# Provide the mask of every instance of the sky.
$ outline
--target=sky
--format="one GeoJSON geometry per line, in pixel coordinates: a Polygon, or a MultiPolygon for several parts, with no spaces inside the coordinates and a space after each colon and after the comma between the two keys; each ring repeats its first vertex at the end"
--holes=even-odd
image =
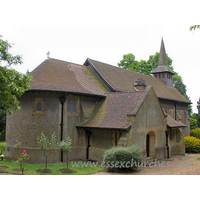
{"type": "Polygon", "coordinates": [[[199,58],[200,52],[200,30],[190,31],[189,29],[198,17],[197,6],[197,1],[193,1],[189,4],[183,0],[181,5],[172,1],[166,1],[162,4],[158,1],[141,1],[133,4],[129,0],[119,1],[92,1],[87,0],[85,1],[62,1],[58,0],[56,4],[51,1],[36,1],[27,3],[26,1],[8,1],[1,3],[3,10],[1,16],[4,16],[0,28],[0,34],[3,38],[14,45],[10,52],[14,55],[18,54],[23,56],[23,64],[13,67],[24,74],[27,70],[31,71],[47,58],[46,52],[50,51],[50,57],[67,61],[79,64],[83,64],[86,59],[89,58],[110,64],[116,66],[122,59],[124,54],[130,53],[134,54],[137,60],[148,60],[149,56],[159,52],[162,36],[164,40],[166,52],[173,61],[174,71],[179,73],[187,87],[187,93],[193,104],[193,112],[197,112],[196,103],[200,96],[200,91],[197,90],[198,86],[200,62],[199,58]]]}

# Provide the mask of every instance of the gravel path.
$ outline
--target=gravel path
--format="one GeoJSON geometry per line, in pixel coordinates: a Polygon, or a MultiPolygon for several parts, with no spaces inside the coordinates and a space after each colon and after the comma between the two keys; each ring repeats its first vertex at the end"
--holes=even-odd
{"type": "Polygon", "coordinates": [[[90,175],[200,175],[200,154],[187,154],[184,156],[174,156],[168,159],[165,159],[159,163],[155,164],[155,162],[148,166],[144,167],[137,168],[135,171],[124,173],[115,173],[109,172],[106,170],[96,173],[90,175]]]}

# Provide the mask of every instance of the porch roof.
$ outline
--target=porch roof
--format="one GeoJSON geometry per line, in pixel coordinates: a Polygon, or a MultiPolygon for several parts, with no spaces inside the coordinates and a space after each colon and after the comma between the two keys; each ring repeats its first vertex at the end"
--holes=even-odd
{"type": "Polygon", "coordinates": [[[130,92],[122,92],[108,93],[106,99],[101,100],[97,105],[92,116],[87,122],[83,123],[80,124],[75,127],[79,128],[85,128],[100,129],[119,130],[128,131],[131,127],[131,123],[126,120],[128,119],[127,115],[136,115],[148,93],[151,88],[150,86],[146,91],[130,92]]]}
{"type": "Polygon", "coordinates": [[[168,115],[167,118],[167,125],[171,128],[182,128],[186,127],[186,125],[173,119],[172,117],[168,115]]]}

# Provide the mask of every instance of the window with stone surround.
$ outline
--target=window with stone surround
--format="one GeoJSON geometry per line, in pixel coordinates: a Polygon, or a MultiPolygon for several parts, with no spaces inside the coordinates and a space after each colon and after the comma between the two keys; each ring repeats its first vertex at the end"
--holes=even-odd
{"type": "Polygon", "coordinates": [[[180,118],[182,123],[184,123],[184,111],[183,110],[179,110],[180,118]]]}
{"type": "Polygon", "coordinates": [[[74,96],[70,95],[67,97],[67,99],[65,105],[65,114],[69,116],[78,116],[79,114],[79,97],[74,96]]]}
{"type": "Polygon", "coordinates": [[[174,119],[175,119],[175,109],[170,109],[169,111],[169,115],[174,119]]]}
{"type": "Polygon", "coordinates": [[[32,107],[33,107],[32,115],[45,115],[44,106],[45,108],[44,103],[44,102],[42,98],[36,98],[32,107]]]}

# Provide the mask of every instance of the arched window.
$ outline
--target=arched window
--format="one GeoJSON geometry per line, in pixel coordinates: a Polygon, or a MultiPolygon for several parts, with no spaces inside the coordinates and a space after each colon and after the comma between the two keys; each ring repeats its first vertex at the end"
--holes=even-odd
{"type": "Polygon", "coordinates": [[[45,115],[44,108],[45,107],[44,104],[44,100],[43,102],[42,98],[36,98],[34,103],[32,107],[33,107],[32,115],[45,115]]]}
{"type": "Polygon", "coordinates": [[[68,99],[67,102],[67,113],[71,113],[71,99],[68,99]]]}
{"type": "Polygon", "coordinates": [[[74,98],[73,103],[73,113],[77,113],[77,102],[74,98]]]}
{"type": "Polygon", "coordinates": [[[42,111],[42,106],[40,102],[37,102],[36,107],[36,111],[42,111]]]}
{"type": "Polygon", "coordinates": [[[76,116],[80,115],[79,114],[79,97],[70,95],[67,97],[67,100],[65,104],[65,114],[69,116],[71,115],[76,116]]]}

